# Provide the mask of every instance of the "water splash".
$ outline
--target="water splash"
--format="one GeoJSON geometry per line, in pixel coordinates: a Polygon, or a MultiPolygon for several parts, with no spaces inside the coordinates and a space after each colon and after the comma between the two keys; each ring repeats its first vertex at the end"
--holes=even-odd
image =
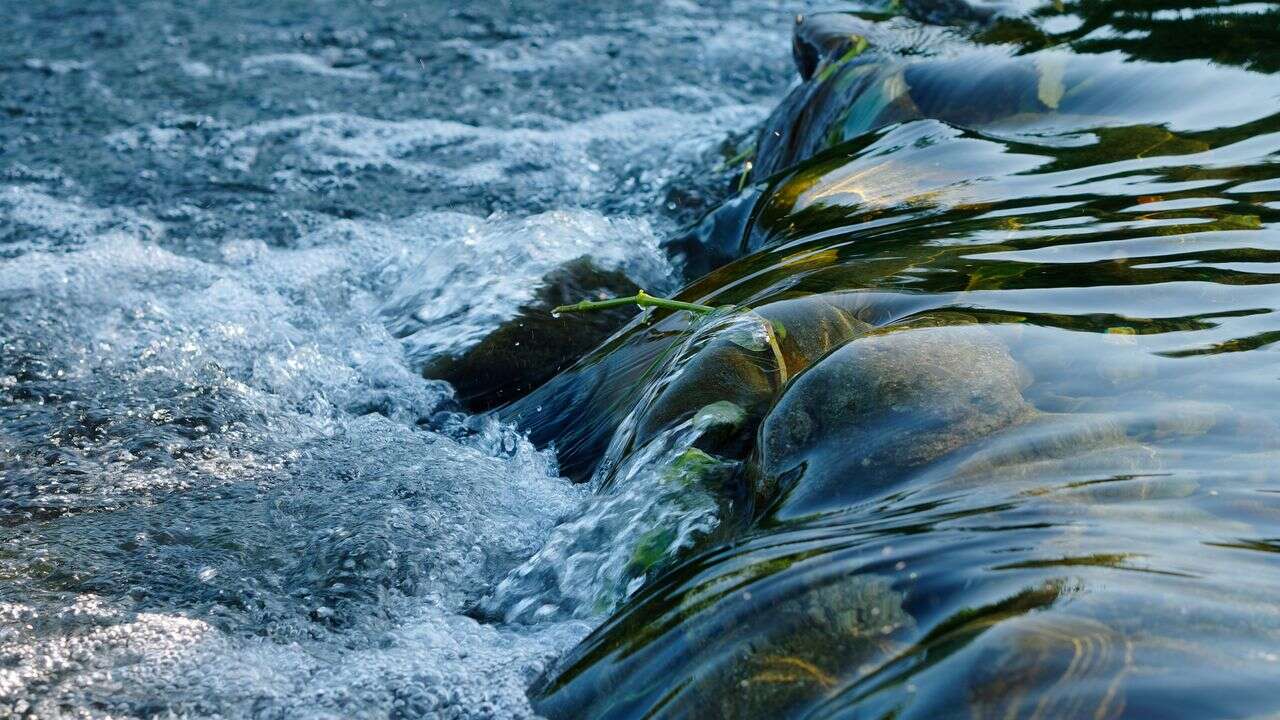
{"type": "Polygon", "coordinates": [[[532,624],[570,618],[593,618],[606,616],[663,569],[694,548],[715,530],[733,496],[723,490],[737,470],[740,462],[709,454],[696,446],[701,438],[724,421],[722,405],[742,411],[726,401],[715,402],[696,414],[648,436],[643,434],[646,417],[659,404],[665,390],[695,368],[699,352],[718,339],[760,352],[770,342],[766,320],[752,313],[725,309],[701,318],[648,374],[634,408],[615,433],[601,463],[589,484],[595,493],[573,519],[558,526],[542,549],[513,571],[480,604],[481,613],[507,622],[532,624]]]}
{"type": "Polygon", "coordinates": [[[0,262],[3,356],[0,366],[0,465],[6,477],[0,575],[5,576],[3,652],[14,661],[0,682],[0,702],[55,716],[62,705],[102,704],[128,716],[164,696],[176,712],[244,714],[266,708],[287,715],[356,707],[371,711],[410,701],[426,708],[522,707],[525,675],[587,630],[567,623],[532,635],[479,626],[458,614],[508,568],[536,550],[557,519],[576,507],[583,493],[556,476],[554,459],[501,426],[457,440],[421,428],[451,402],[448,386],[417,377],[405,364],[403,349],[378,320],[379,295],[394,276],[385,261],[408,250],[402,239],[346,223],[315,234],[308,249],[280,250],[249,241],[226,244],[220,263],[185,257],[110,229],[78,249],[30,253],[0,262]],[[336,669],[353,663],[366,669],[348,676],[336,669]],[[467,679],[482,675],[495,681],[483,688],[467,679]]]}
{"type": "Polygon", "coordinates": [[[520,285],[563,257],[589,254],[662,285],[652,238],[716,197],[715,159],[725,135],[758,121],[788,77],[788,14],[756,0],[714,8],[677,4],[586,14],[571,6],[487,9],[394,0],[363,5],[254,5],[250,19],[235,5],[94,10],[71,5],[16,11],[0,31],[0,54],[14,71],[0,142],[0,476],[0,715],[348,717],[528,717],[524,686],[547,662],[580,639],[592,623],[572,620],[529,627],[480,624],[464,614],[510,570],[542,547],[556,523],[578,511],[587,493],[557,476],[554,456],[534,449],[509,427],[460,415],[449,387],[417,375],[416,339],[430,352],[500,320],[496,305],[519,300],[520,285]],[[424,303],[449,310],[407,346],[386,327],[410,316],[384,313],[391,298],[430,298],[436,273],[455,269],[470,292],[424,303]],[[559,254],[527,251],[536,233],[559,254]]]}
{"type": "Polygon", "coordinates": [[[720,512],[715,495],[707,488],[713,477],[730,475],[737,464],[718,459],[692,447],[702,430],[689,421],[653,439],[616,468],[614,488],[591,499],[575,518],[557,527],[541,550],[510,573],[479,606],[482,613],[509,623],[537,624],[570,618],[597,618],[608,614],[675,558],[709,534],[719,524],[720,512]]]}
{"type": "Polygon", "coordinates": [[[416,364],[437,355],[462,352],[504,321],[514,317],[521,305],[532,299],[545,274],[576,257],[590,257],[601,269],[620,270],[639,285],[665,290],[674,284],[671,270],[647,221],[635,219],[611,219],[590,211],[555,211],[520,219],[496,217],[484,221],[468,216],[442,213],[401,224],[403,233],[428,240],[422,259],[406,275],[382,307],[389,329],[405,341],[409,356],[416,364]]]}

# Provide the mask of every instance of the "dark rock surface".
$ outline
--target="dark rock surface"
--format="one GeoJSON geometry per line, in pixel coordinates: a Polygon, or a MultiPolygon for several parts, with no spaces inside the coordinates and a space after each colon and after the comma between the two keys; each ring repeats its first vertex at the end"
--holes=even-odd
{"type": "Polygon", "coordinates": [[[623,326],[636,312],[636,308],[617,308],[577,315],[571,322],[552,316],[551,309],[583,300],[635,294],[639,288],[621,272],[602,270],[587,258],[578,258],[546,274],[533,302],[520,307],[518,314],[459,356],[446,355],[435,358],[424,367],[424,376],[450,382],[464,406],[475,413],[515,401],[568,367],[623,326]]]}
{"type": "Polygon", "coordinates": [[[795,381],[763,423],[760,439],[760,478],[756,496],[761,503],[773,503],[769,514],[780,519],[835,509],[884,492],[920,468],[964,446],[1029,417],[1034,412],[1020,394],[1026,378],[1009,353],[982,328],[973,326],[906,329],[856,339],[824,359],[795,381]]]}

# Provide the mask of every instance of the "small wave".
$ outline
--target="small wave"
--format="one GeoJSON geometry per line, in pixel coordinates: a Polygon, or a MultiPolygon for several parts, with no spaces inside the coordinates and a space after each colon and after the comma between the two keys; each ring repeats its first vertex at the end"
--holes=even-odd
{"type": "Polygon", "coordinates": [[[331,77],[359,80],[370,80],[376,77],[373,73],[363,69],[335,66],[324,58],[302,53],[275,53],[248,57],[241,61],[241,66],[249,71],[282,66],[296,71],[331,77]]]}
{"type": "Polygon", "coordinates": [[[416,364],[438,354],[465,350],[514,314],[519,307],[533,297],[543,275],[569,260],[588,255],[603,269],[621,270],[641,286],[665,293],[674,283],[670,267],[659,249],[656,236],[646,220],[610,219],[591,211],[555,211],[521,219],[497,217],[482,221],[466,215],[438,213],[395,224],[399,232],[427,240],[423,256],[405,277],[383,307],[390,329],[405,340],[409,356],[416,364]]]}

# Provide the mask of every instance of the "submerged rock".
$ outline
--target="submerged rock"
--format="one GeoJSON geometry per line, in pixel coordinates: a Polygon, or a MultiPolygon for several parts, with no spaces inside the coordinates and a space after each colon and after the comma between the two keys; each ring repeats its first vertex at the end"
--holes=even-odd
{"type": "Polygon", "coordinates": [[[915,624],[903,608],[904,595],[887,578],[871,575],[817,577],[800,584],[789,557],[764,560],[743,555],[738,559],[748,564],[722,563],[707,569],[707,574],[690,585],[651,594],[588,639],[529,690],[536,711],[552,720],[583,717],[720,717],[729,718],[798,716],[835,692],[850,677],[881,662],[915,624]],[[725,592],[730,584],[741,590],[725,592]]]}
{"type": "MultiPolygon", "coordinates": [[[[857,318],[864,302],[857,293],[834,293],[788,299],[700,322],[684,313],[663,316],[650,325],[637,325],[535,392],[501,411],[501,417],[527,430],[535,444],[555,445],[563,474],[578,481],[589,478],[612,444],[612,455],[625,455],[630,447],[639,447],[663,430],[688,419],[706,407],[722,401],[735,405],[746,415],[732,435],[716,434],[717,443],[704,449],[742,457],[759,422],[790,377],[833,348],[870,330],[870,325],[857,318]],[[614,435],[634,413],[629,437],[615,439],[614,435]],[[702,328],[697,322],[713,323],[702,328]]],[[[568,327],[577,322],[577,317],[560,319],[568,327]]]]}
{"type": "Polygon", "coordinates": [[[1223,69],[1215,82],[1196,87],[1202,100],[1194,113],[1178,100],[1188,90],[1179,73],[1106,54],[1076,53],[1060,46],[1014,55],[1006,47],[971,42],[958,32],[918,25],[903,18],[877,23],[850,13],[833,12],[805,16],[796,26],[793,43],[796,65],[803,81],[781,102],[759,132],[751,177],[764,179],[864,134],[898,123],[929,118],[971,130],[1077,130],[1157,124],[1173,131],[1201,130],[1262,117],[1241,98],[1245,85],[1267,93],[1263,79],[1223,69]]]}
{"type": "MultiPolygon", "coordinates": [[[[644,444],[659,433],[700,413],[713,419],[730,404],[739,412],[732,423],[734,432],[724,439],[723,445],[728,445],[754,429],[786,379],[786,367],[778,350],[778,340],[774,329],[764,317],[753,313],[741,313],[728,320],[724,327],[714,330],[708,340],[688,358],[677,362],[669,377],[660,379],[663,388],[642,406],[636,424],[634,442],[637,446],[644,444]]],[[[722,436],[727,423],[719,421],[722,436]]]]}
{"type": "Polygon", "coordinates": [[[702,656],[718,658],[698,679],[697,683],[681,694],[682,711],[693,717],[783,717],[792,715],[834,692],[843,677],[866,663],[881,658],[893,644],[893,637],[915,624],[902,607],[905,594],[894,590],[889,579],[872,575],[855,575],[815,586],[768,605],[769,628],[764,638],[746,644],[722,627],[694,638],[702,656]]]}
{"type": "Polygon", "coordinates": [[[551,315],[551,308],[584,300],[633,294],[640,288],[622,272],[602,269],[583,256],[550,271],[543,279],[534,299],[520,308],[518,314],[460,355],[444,355],[434,358],[424,369],[425,377],[449,381],[465,407],[474,412],[487,410],[519,399],[571,365],[623,326],[637,312],[632,308],[615,308],[583,315],[570,324],[551,315]]]}
{"type": "Polygon", "coordinates": [[[1035,412],[1020,393],[1026,376],[1004,347],[985,330],[977,326],[898,328],[852,341],[797,378],[765,420],[761,430],[755,496],[773,518],[784,519],[830,510],[882,493],[922,467],[995,432],[1030,418],[1035,412]]]}
{"type": "Polygon", "coordinates": [[[636,441],[641,444],[658,432],[714,405],[731,402],[742,414],[731,442],[720,444],[716,449],[738,457],[744,454],[759,422],[790,378],[831,349],[870,330],[870,326],[817,295],[767,305],[742,315],[743,324],[721,331],[684,364],[640,417],[636,441]]]}

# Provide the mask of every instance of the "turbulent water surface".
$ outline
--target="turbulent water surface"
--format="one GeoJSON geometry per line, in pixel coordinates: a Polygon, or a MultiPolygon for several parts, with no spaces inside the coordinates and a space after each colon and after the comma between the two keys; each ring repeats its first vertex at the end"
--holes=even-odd
{"type": "Polygon", "coordinates": [[[517,716],[529,713],[523,689],[547,660],[581,639],[592,621],[568,619],[535,627],[482,624],[462,614],[512,567],[541,548],[555,522],[573,513],[586,492],[559,477],[554,459],[496,423],[462,427],[448,387],[417,372],[428,357],[471,342],[505,318],[556,262],[586,254],[658,290],[674,280],[656,239],[704,209],[725,184],[716,172],[722,141],[762,120],[791,77],[787,41],[793,8],[772,3],[564,3],[309,2],[101,3],[4,3],[0,45],[0,374],[0,714],[147,716],[163,711],[200,716],[517,716]]]}
{"type": "Polygon", "coordinates": [[[1280,12],[1274,4],[1146,2],[810,4],[767,1],[474,4],[372,0],[365,2],[7,3],[0,31],[0,700],[0,714],[40,717],[494,717],[547,716],[1074,717],[1262,717],[1280,710],[1280,385],[1276,281],[1280,274],[1280,12]],[[547,273],[583,256],[643,287],[705,304],[758,308],[635,322],[576,367],[498,414],[470,415],[447,383],[422,376],[433,359],[471,349],[533,298],[547,273]],[[790,56],[795,13],[860,9],[835,24],[843,42],[790,56]],[[746,424],[749,446],[709,447],[707,437],[746,424]]]}

